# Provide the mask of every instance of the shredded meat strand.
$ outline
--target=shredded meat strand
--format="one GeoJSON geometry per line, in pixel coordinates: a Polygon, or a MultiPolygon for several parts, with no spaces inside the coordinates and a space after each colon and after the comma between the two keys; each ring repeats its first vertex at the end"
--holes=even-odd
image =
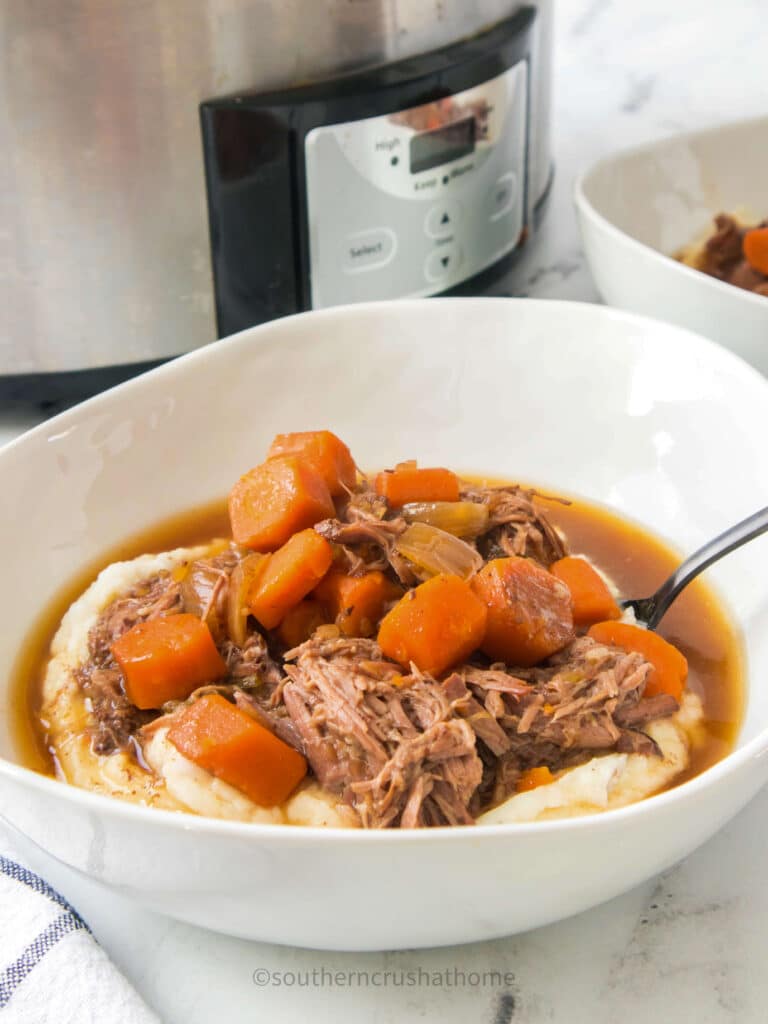
{"type": "MultiPolygon", "coordinates": [[[[697,268],[707,274],[736,287],[768,297],[768,276],[755,268],[745,258],[743,252],[744,235],[753,226],[745,226],[730,214],[722,213],[714,217],[715,231],[707,240],[698,258],[697,268]]],[[[768,221],[764,220],[754,227],[761,228],[768,227],[768,221]]]]}
{"type": "Polygon", "coordinates": [[[482,488],[468,486],[461,491],[462,499],[485,504],[490,512],[486,532],[478,545],[485,558],[511,556],[522,556],[534,559],[546,568],[551,564],[568,553],[566,544],[543,511],[534,504],[537,491],[516,486],[482,488]]]}

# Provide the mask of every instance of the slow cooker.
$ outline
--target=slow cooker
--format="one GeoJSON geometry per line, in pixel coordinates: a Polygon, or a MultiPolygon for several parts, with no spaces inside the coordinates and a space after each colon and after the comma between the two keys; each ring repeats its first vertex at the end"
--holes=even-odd
{"type": "Polygon", "coordinates": [[[293,312],[373,299],[514,289],[515,256],[534,230],[552,177],[549,139],[552,0],[280,0],[189,0],[181,5],[155,0],[67,0],[63,3],[5,0],[1,20],[7,55],[0,69],[0,293],[0,375],[52,372],[156,360],[181,353],[242,328],[293,312]]]}

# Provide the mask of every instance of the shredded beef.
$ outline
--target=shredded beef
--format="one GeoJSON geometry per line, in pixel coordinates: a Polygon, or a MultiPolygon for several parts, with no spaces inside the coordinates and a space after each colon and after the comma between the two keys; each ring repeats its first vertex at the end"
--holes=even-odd
{"type": "Polygon", "coordinates": [[[389,510],[387,500],[367,485],[364,489],[354,492],[349,498],[342,512],[342,518],[346,521],[351,523],[363,521],[382,520],[386,517],[389,510]]]}
{"type": "Polygon", "coordinates": [[[405,531],[407,525],[404,519],[397,518],[391,520],[371,521],[361,520],[356,522],[346,523],[336,519],[328,519],[315,524],[314,528],[320,535],[333,542],[343,544],[373,544],[387,554],[395,539],[405,531]]]}
{"type": "Polygon", "coordinates": [[[353,493],[338,514],[338,518],[324,521],[315,525],[315,530],[337,546],[336,560],[350,575],[358,575],[375,570],[385,571],[390,570],[404,586],[409,587],[419,582],[409,562],[396,550],[395,542],[408,526],[404,518],[397,514],[391,514],[387,501],[366,485],[363,490],[353,493]]]}
{"type": "Polygon", "coordinates": [[[535,491],[515,486],[485,488],[464,487],[461,494],[461,499],[484,504],[488,507],[489,519],[485,534],[478,542],[479,549],[486,559],[509,556],[523,556],[532,558],[547,568],[555,561],[567,554],[566,544],[543,511],[534,505],[535,491]]]}
{"type": "Polygon", "coordinates": [[[227,639],[220,648],[228,669],[228,678],[236,682],[243,688],[265,687],[269,696],[280,683],[283,677],[282,671],[276,660],[271,656],[265,638],[258,632],[254,630],[247,635],[245,643],[240,647],[227,639]]]}
{"type": "Polygon", "coordinates": [[[496,719],[510,740],[509,750],[501,756],[497,764],[488,766],[484,775],[484,792],[491,803],[500,802],[509,794],[521,772],[530,767],[546,765],[555,771],[585,761],[597,751],[604,752],[612,750],[658,754],[657,745],[639,729],[649,721],[672,714],[679,708],[674,698],[641,698],[652,667],[641,655],[602,645],[587,637],[580,637],[537,669],[516,669],[513,695],[484,687],[482,675],[473,671],[468,682],[478,700],[496,719]],[[520,692],[520,682],[528,682],[528,693],[520,692]],[[488,779],[489,772],[493,772],[493,785],[488,779]]]}
{"type": "Polygon", "coordinates": [[[492,714],[481,702],[476,699],[466,685],[467,671],[462,674],[457,672],[450,675],[442,685],[445,695],[452,703],[457,713],[467,721],[477,737],[493,755],[499,756],[507,752],[511,745],[509,738],[499,724],[496,715],[492,714]]]}
{"type": "MultiPolygon", "coordinates": [[[[768,276],[751,266],[742,253],[744,236],[750,228],[741,224],[729,214],[721,213],[715,217],[715,232],[708,238],[698,259],[698,269],[711,276],[745,290],[768,296],[768,276]]],[[[761,228],[768,226],[768,220],[755,226],[761,228]]]]}
{"type": "Polygon", "coordinates": [[[705,262],[702,269],[713,276],[725,279],[742,257],[743,230],[734,218],[726,214],[720,214],[715,217],[715,231],[705,244],[703,256],[705,262]]]}
{"type": "Polygon", "coordinates": [[[133,734],[151,719],[152,713],[141,711],[129,702],[123,691],[120,671],[114,668],[85,667],[78,674],[78,680],[92,711],[93,719],[91,734],[91,747],[95,754],[110,754],[118,750],[130,749],[133,734]]]}
{"type": "Polygon", "coordinates": [[[373,640],[311,640],[286,656],[296,662],[285,667],[290,680],[281,695],[318,780],[356,808],[365,827],[467,823],[488,806],[509,796],[524,769],[544,764],[556,771],[585,761],[597,751],[617,750],[657,755],[657,746],[639,728],[650,720],[672,714],[678,707],[673,698],[641,698],[651,666],[639,654],[620,651],[582,636],[541,667],[509,673],[502,664],[487,668],[471,665],[461,667],[441,683],[417,672],[404,679],[398,666],[385,661],[373,640]]]}
{"type": "Polygon", "coordinates": [[[365,827],[385,827],[404,823],[412,825],[472,823],[467,805],[483,774],[472,728],[456,714],[445,689],[427,677],[412,679],[406,687],[395,684],[401,669],[382,661],[381,651],[373,641],[356,640],[310,641],[288,655],[296,660],[285,668],[290,680],[283,689],[283,700],[303,740],[306,754],[321,784],[336,792],[356,809],[365,827]]]}
{"type": "Polygon", "coordinates": [[[314,528],[320,535],[344,549],[346,562],[351,571],[357,574],[390,567],[403,585],[411,586],[419,581],[407,562],[395,549],[395,542],[408,526],[402,516],[387,520],[361,518],[353,522],[344,522],[338,519],[328,519],[316,524],[314,528]]]}
{"type": "Polygon", "coordinates": [[[620,725],[626,728],[637,729],[659,718],[667,717],[678,710],[678,703],[672,695],[664,693],[660,693],[650,697],[644,698],[633,704],[625,704],[616,711],[614,718],[620,725]]]}
{"type": "Polygon", "coordinates": [[[263,726],[268,729],[286,743],[305,755],[302,737],[294,725],[284,705],[270,711],[251,693],[236,688],[233,692],[234,701],[237,706],[248,713],[263,726]]]}
{"type": "Polygon", "coordinates": [[[661,752],[659,747],[651,737],[643,732],[631,730],[623,730],[619,738],[616,743],[615,750],[622,753],[636,753],[648,756],[661,756],[661,752]]]}

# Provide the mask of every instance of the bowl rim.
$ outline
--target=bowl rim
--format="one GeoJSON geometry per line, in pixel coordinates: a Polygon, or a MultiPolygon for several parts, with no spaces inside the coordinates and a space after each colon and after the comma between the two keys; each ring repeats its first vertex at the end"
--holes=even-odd
{"type": "MultiPolygon", "coordinates": [[[[497,824],[477,824],[470,827],[440,826],[427,829],[371,829],[244,822],[213,818],[189,812],[149,807],[81,788],[0,756],[0,779],[41,792],[41,796],[73,802],[83,810],[139,826],[152,824],[174,831],[212,835],[261,843],[315,841],[353,843],[429,843],[451,837],[450,842],[471,841],[473,837],[532,836],[599,828],[610,829],[621,822],[643,817],[709,790],[748,761],[768,754],[768,721],[755,737],[694,777],[672,788],[619,808],[571,818],[497,824]]],[[[474,304],[560,310],[575,316],[656,328],[682,336],[708,351],[708,357],[748,385],[762,387],[768,396],[768,379],[738,355],[690,329],[651,317],[590,302],[502,297],[421,298],[353,304],[304,312],[252,327],[185,354],[89,398],[30,429],[0,448],[0,467],[5,454],[34,438],[65,433],[86,409],[90,411],[110,402],[114,394],[139,387],[146,378],[160,379],[190,361],[203,363],[223,347],[267,343],[271,332],[299,319],[332,319],[372,315],[400,315],[408,309],[432,304],[469,306],[474,304]]],[[[747,693],[749,697],[750,671],[746,665],[747,693]]]]}
{"type": "Polygon", "coordinates": [[[747,128],[751,126],[763,126],[768,132],[768,115],[720,123],[711,127],[666,135],[651,141],[622,148],[602,156],[577,175],[572,187],[572,199],[578,214],[583,218],[592,220],[600,230],[621,244],[653,256],[665,263],[692,283],[712,289],[714,294],[735,301],[744,301],[768,314],[768,303],[766,297],[717,279],[683,263],[661,250],[641,241],[619,227],[597,208],[585,191],[591,177],[611,164],[632,157],[646,155],[667,146],[718,135],[732,129],[747,128]]]}

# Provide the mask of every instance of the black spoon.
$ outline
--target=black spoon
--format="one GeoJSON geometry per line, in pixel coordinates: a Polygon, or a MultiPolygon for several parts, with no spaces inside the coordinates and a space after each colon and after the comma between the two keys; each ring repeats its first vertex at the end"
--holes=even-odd
{"type": "Polygon", "coordinates": [[[637,619],[652,630],[657,626],[669,607],[686,585],[711,564],[725,555],[768,530],[768,506],[733,526],[706,544],[683,562],[652,596],[638,599],[627,599],[620,602],[621,608],[632,608],[637,619]]]}

